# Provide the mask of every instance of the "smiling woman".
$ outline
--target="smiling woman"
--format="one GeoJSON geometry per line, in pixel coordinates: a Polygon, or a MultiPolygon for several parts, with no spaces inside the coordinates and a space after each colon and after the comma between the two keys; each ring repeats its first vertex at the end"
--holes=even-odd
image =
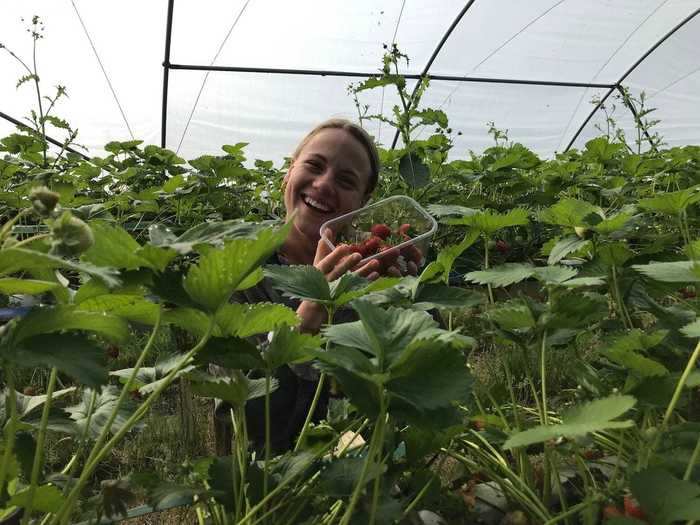
{"type": "MultiPolygon", "coordinates": [[[[320,238],[320,227],[326,221],[362,207],[368,200],[377,183],[379,167],[378,154],[372,138],[358,125],[343,119],[330,119],[318,125],[304,137],[292,155],[292,161],[284,180],[284,201],[287,212],[287,221],[293,221],[287,240],[281,249],[270,262],[276,264],[312,265],[322,272],[328,281],[334,281],[350,270],[371,280],[377,278],[380,264],[375,260],[358,267],[361,254],[352,253],[348,245],[340,244],[332,250],[320,238]]],[[[271,394],[271,448],[279,452],[290,447],[301,428],[311,405],[318,381],[318,372],[309,365],[279,368],[276,372],[279,387],[271,394]]],[[[297,301],[281,296],[265,278],[257,286],[239,293],[238,301],[250,303],[280,303],[294,309],[301,319],[300,331],[316,334],[328,319],[325,307],[310,301],[297,301]]],[[[265,422],[263,399],[251,399],[246,406],[246,415],[249,438],[255,448],[261,449],[264,445],[265,422]]],[[[217,421],[216,430],[217,454],[226,455],[230,453],[231,441],[230,413],[226,404],[218,404],[217,409],[217,421]]],[[[328,394],[324,392],[315,412],[318,417],[324,416],[328,394]]],[[[349,311],[340,311],[333,317],[336,322],[350,321],[349,311]]]]}

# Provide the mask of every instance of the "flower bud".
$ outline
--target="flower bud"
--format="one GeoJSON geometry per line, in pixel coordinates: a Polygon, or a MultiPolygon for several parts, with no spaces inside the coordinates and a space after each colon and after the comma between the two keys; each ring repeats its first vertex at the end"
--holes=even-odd
{"type": "Polygon", "coordinates": [[[52,228],[54,239],[52,250],[65,255],[77,255],[89,249],[94,243],[94,236],[88,224],[66,211],[57,219],[53,223],[52,228]]]}
{"type": "Polygon", "coordinates": [[[36,213],[43,217],[50,217],[59,201],[60,196],[59,194],[50,190],[45,186],[40,186],[32,189],[29,196],[33,208],[36,213]]]}

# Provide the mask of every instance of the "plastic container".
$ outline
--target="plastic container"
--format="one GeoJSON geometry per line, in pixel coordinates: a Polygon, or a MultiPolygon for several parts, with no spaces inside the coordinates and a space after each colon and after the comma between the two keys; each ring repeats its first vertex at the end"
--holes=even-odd
{"type": "Polygon", "coordinates": [[[388,266],[395,264],[405,273],[408,261],[412,261],[419,267],[423,265],[431,237],[437,231],[437,221],[412,198],[397,194],[355,211],[340,216],[326,222],[321,226],[320,233],[321,237],[331,250],[341,243],[349,244],[363,256],[361,264],[377,258],[384,258],[388,266]],[[386,225],[391,233],[385,238],[373,241],[372,225],[386,225]],[[329,227],[334,234],[335,244],[323,234],[329,227]],[[373,251],[374,247],[378,242],[382,251],[373,251]]]}

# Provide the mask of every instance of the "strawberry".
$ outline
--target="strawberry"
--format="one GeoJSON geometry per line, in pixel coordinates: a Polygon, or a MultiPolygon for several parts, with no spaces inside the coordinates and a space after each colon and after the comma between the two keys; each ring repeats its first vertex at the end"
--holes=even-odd
{"type": "Polygon", "coordinates": [[[384,239],[388,238],[392,233],[390,228],[385,224],[374,224],[371,228],[371,232],[373,236],[380,237],[378,238],[384,239]]]}
{"type": "Polygon", "coordinates": [[[120,349],[115,345],[109,345],[107,348],[107,354],[109,358],[115,359],[119,357],[120,349]]]}
{"type": "Polygon", "coordinates": [[[624,504],[625,516],[635,518],[641,520],[646,520],[647,516],[640,506],[636,499],[632,495],[628,494],[624,496],[624,504]]]}
{"type": "Polygon", "coordinates": [[[397,261],[399,255],[399,251],[392,247],[384,245],[379,249],[379,253],[383,255],[381,257],[383,269],[386,270],[390,267],[395,265],[397,261]]]}
{"type": "Polygon", "coordinates": [[[364,246],[365,256],[376,254],[379,250],[382,244],[382,239],[376,236],[374,236],[364,241],[364,246]]]}
{"type": "Polygon", "coordinates": [[[685,299],[693,299],[697,296],[695,290],[689,287],[685,287],[687,288],[683,288],[679,291],[684,300],[685,299]]]}
{"type": "Polygon", "coordinates": [[[354,244],[350,245],[350,249],[351,253],[358,253],[362,255],[364,258],[364,243],[360,243],[362,244],[354,244]]]}
{"type": "Polygon", "coordinates": [[[37,395],[37,391],[36,387],[29,385],[31,386],[26,386],[23,390],[23,394],[27,396],[33,396],[37,395]]]}
{"type": "Polygon", "coordinates": [[[410,238],[412,235],[413,231],[412,226],[408,223],[403,223],[405,224],[400,225],[397,231],[399,235],[405,238],[410,238]]]}
{"type": "Polygon", "coordinates": [[[500,253],[503,255],[507,254],[510,249],[509,245],[506,241],[502,240],[497,240],[495,244],[495,249],[500,253]]]}
{"type": "Polygon", "coordinates": [[[608,504],[603,507],[602,513],[604,520],[611,519],[617,517],[623,517],[624,515],[623,511],[618,507],[613,504],[608,504]]]}

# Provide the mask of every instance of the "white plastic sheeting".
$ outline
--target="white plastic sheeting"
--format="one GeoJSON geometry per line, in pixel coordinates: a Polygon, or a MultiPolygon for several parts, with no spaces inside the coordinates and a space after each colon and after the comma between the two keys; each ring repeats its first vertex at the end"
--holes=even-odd
{"type": "MultiPolygon", "coordinates": [[[[469,8],[447,40],[428,72],[433,75],[605,84],[615,84],[630,67],[676,25],[700,9],[700,0],[441,0],[437,2],[425,0],[174,0],[171,55],[172,64],[353,72],[377,72],[386,43],[396,42],[411,60],[402,72],[416,75],[423,70],[446,31],[468,3],[469,8]]],[[[31,40],[19,18],[40,15],[46,27],[45,38],[39,42],[37,61],[45,93],[58,83],[66,86],[70,97],[59,104],[56,114],[69,120],[80,131],[79,141],[97,155],[106,141],[139,138],[149,143],[160,143],[163,66],[168,0],[114,2],[105,0],[4,0],[0,5],[0,41],[25,59],[31,60],[31,40]]],[[[282,161],[303,134],[317,122],[331,116],[356,117],[356,110],[345,88],[359,78],[269,73],[171,70],[168,96],[166,146],[189,158],[220,151],[220,145],[248,141],[247,157],[282,161]]],[[[455,159],[491,145],[486,123],[491,122],[546,157],[565,148],[592,110],[591,99],[604,96],[608,89],[434,80],[424,98],[425,105],[446,110],[455,133],[455,159]]],[[[644,90],[662,123],[657,128],[670,146],[700,142],[700,16],[695,16],[655,51],[624,80],[635,96],[644,90]]],[[[16,79],[26,73],[7,53],[0,52],[0,111],[20,120],[30,109],[36,96],[30,83],[15,89],[16,79]]],[[[397,98],[389,89],[361,93],[361,101],[371,106],[370,111],[389,113],[397,98]]],[[[602,116],[594,116],[574,144],[579,147],[596,132],[602,116]]],[[[392,143],[393,130],[373,124],[368,128],[386,147],[392,143]]],[[[618,103],[616,116],[621,126],[631,129],[630,113],[618,103]]],[[[13,127],[0,119],[0,133],[7,134],[13,127]]]]}

